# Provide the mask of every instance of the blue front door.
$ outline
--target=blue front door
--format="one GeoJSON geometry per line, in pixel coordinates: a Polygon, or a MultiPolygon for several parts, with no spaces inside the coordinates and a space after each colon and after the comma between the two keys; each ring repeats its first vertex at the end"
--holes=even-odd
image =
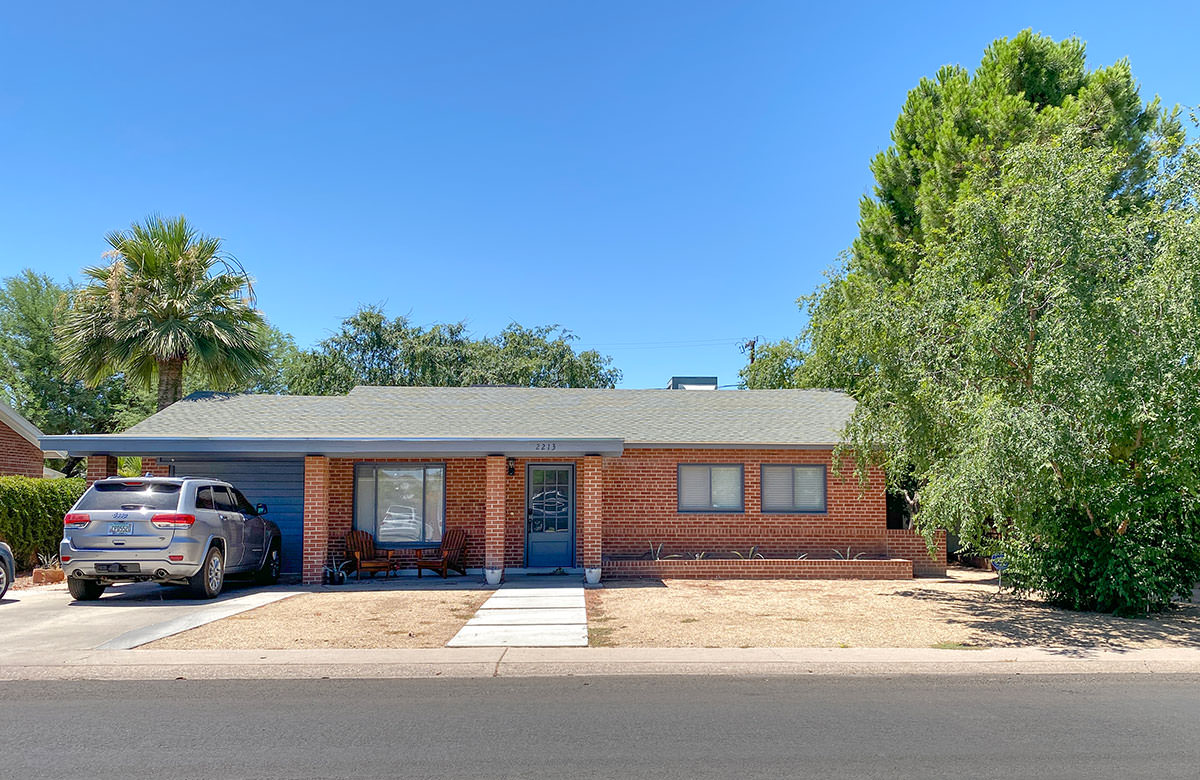
{"type": "Polygon", "coordinates": [[[528,567],[572,567],[574,562],[574,521],[575,511],[574,488],[574,466],[569,465],[528,465],[527,470],[527,516],[526,563],[528,567]]]}

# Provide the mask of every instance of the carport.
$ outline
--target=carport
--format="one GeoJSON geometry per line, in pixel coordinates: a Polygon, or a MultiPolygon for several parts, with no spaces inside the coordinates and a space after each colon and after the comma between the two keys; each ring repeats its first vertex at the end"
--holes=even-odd
{"type": "Polygon", "coordinates": [[[117,435],[83,436],[47,436],[42,438],[58,441],[69,456],[87,456],[87,483],[117,474],[117,456],[129,456],[142,458],[142,473],[155,476],[206,477],[224,480],[238,487],[252,503],[267,504],[269,518],[279,526],[282,536],[282,573],[296,575],[302,573],[304,492],[304,457],[301,453],[286,452],[286,448],[270,447],[264,453],[261,447],[232,445],[225,448],[217,447],[218,442],[209,439],[167,440],[117,435]]]}

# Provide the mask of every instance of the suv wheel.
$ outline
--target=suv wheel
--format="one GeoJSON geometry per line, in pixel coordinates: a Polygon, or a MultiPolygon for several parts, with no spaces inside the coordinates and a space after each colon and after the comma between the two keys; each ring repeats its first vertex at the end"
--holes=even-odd
{"type": "Polygon", "coordinates": [[[224,560],[221,550],[215,546],[210,548],[199,571],[189,579],[189,586],[192,592],[196,597],[209,599],[214,598],[221,592],[224,578],[224,560]]]}
{"type": "Polygon", "coordinates": [[[263,565],[259,570],[256,578],[259,584],[272,585],[277,584],[280,578],[281,566],[281,556],[280,547],[277,542],[273,542],[270,547],[263,565]]]}
{"type": "Polygon", "coordinates": [[[0,560],[0,598],[3,598],[10,584],[9,577],[6,565],[3,560],[0,560]]]}
{"type": "Polygon", "coordinates": [[[72,577],[67,577],[67,583],[69,592],[73,599],[79,601],[89,601],[99,599],[105,590],[106,586],[97,581],[72,577]]]}

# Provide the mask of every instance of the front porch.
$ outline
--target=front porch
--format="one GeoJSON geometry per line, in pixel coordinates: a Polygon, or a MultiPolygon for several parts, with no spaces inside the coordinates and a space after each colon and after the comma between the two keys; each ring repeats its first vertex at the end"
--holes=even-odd
{"type": "MultiPolygon", "coordinates": [[[[599,581],[602,551],[604,456],[590,454],[575,458],[540,459],[491,454],[479,458],[446,458],[437,465],[444,467],[444,502],[442,507],[444,530],[460,529],[468,533],[467,567],[482,571],[490,584],[499,584],[506,570],[581,570],[592,580],[599,581]],[[552,490],[534,492],[529,481],[533,470],[543,466],[552,471],[555,466],[570,467],[570,482],[552,487],[562,507],[549,507],[541,495],[552,490]],[[563,536],[563,543],[549,545],[559,557],[540,560],[530,557],[535,537],[563,536]]],[[[344,538],[352,528],[364,525],[363,496],[355,470],[370,466],[402,468],[425,462],[407,458],[363,460],[313,455],[304,458],[303,582],[320,583],[325,565],[330,559],[345,560],[344,538]]],[[[420,544],[394,544],[395,554],[405,561],[420,544]]]]}

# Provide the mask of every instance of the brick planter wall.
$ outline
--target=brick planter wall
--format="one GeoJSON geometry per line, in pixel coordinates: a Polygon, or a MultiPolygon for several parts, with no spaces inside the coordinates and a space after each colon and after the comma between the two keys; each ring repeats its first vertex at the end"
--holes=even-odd
{"type": "Polygon", "coordinates": [[[945,576],[947,571],[947,552],[945,531],[939,531],[936,540],[935,554],[931,557],[924,537],[910,530],[887,529],[886,533],[887,553],[893,557],[906,558],[913,561],[914,575],[919,576],[945,576]]]}
{"type": "Polygon", "coordinates": [[[31,443],[23,436],[0,421],[0,475],[16,475],[37,478],[43,477],[44,457],[42,451],[31,443]]]}
{"type": "Polygon", "coordinates": [[[632,560],[608,561],[603,564],[603,576],[608,577],[651,577],[667,579],[911,579],[913,575],[913,561],[898,559],[846,560],[828,559],[753,559],[749,560],[736,559],[732,560],[632,560]]]}

